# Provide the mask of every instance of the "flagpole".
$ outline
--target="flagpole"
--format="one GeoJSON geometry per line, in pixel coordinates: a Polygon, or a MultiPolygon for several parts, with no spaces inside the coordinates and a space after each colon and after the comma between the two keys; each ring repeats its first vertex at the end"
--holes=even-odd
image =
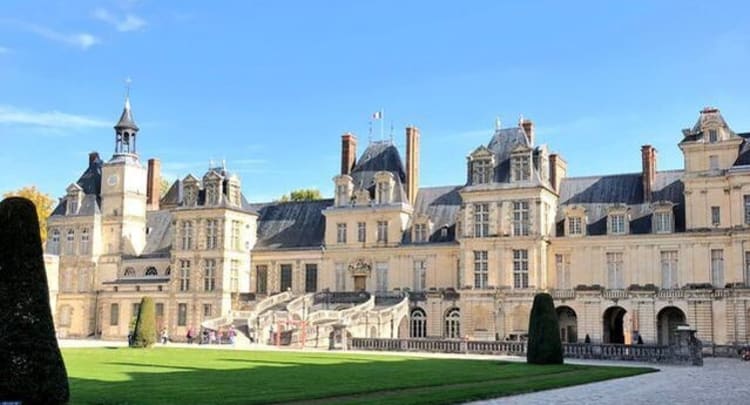
{"type": "Polygon", "coordinates": [[[380,110],[380,140],[383,141],[384,139],[384,133],[383,135],[384,130],[383,126],[384,118],[384,111],[382,107],[380,110]]]}

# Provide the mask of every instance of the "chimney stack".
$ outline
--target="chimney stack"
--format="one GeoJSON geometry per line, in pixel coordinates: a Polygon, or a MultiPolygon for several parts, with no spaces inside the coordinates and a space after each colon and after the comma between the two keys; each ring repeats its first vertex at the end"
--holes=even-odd
{"type": "Polygon", "coordinates": [[[406,190],[407,198],[412,206],[415,204],[418,191],[419,179],[419,141],[420,133],[418,128],[412,126],[406,127],[406,190]]]}
{"type": "Polygon", "coordinates": [[[523,129],[525,133],[530,145],[534,146],[534,125],[532,121],[528,119],[524,119],[522,118],[519,123],[520,125],[523,129]]]}
{"type": "Polygon", "coordinates": [[[655,179],[656,167],[656,149],[649,145],[643,145],[641,149],[642,155],[642,177],[643,185],[644,201],[650,202],[652,198],[653,187],[655,179]]]}
{"type": "Polygon", "coordinates": [[[90,167],[95,161],[99,160],[99,156],[98,152],[93,151],[95,152],[90,152],[89,154],[88,163],[90,167]]]}
{"type": "Polygon", "coordinates": [[[561,156],[557,154],[549,154],[549,176],[550,182],[554,189],[559,195],[560,191],[560,186],[562,179],[566,176],[567,168],[567,164],[561,156]]]}
{"type": "Polygon", "coordinates": [[[148,159],[147,186],[147,210],[159,210],[160,198],[161,191],[160,188],[161,184],[160,171],[160,161],[157,159],[148,159]]]}
{"type": "Polygon", "coordinates": [[[349,132],[342,135],[341,164],[341,175],[349,175],[354,167],[356,163],[357,144],[355,136],[349,132]]]}

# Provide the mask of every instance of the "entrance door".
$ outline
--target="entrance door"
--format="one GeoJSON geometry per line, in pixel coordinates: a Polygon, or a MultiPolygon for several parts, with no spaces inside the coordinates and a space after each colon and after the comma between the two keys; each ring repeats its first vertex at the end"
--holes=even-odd
{"type": "Polygon", "coordinates": [[[354,287],[355,291],[359,291],[366,290],[366,276],[360,275],[356,275],[358,276],[354,276],[354,287]]]}
{"type": "Polygon", "coordinates": [[[617,306],[615,307],[610,307],[605,311],[603,319],[603,339],[604,343],[609,343],[624,344],[624,329],[623,320],[626,310],[621,307],[617,306]]]}

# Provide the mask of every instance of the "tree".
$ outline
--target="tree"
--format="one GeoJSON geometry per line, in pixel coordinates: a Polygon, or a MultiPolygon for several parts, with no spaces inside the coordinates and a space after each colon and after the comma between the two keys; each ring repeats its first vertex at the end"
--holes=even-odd
{"type": "Polygon", "coordinates": [[[58,346],[50,307],[48,287],[36,208],[30,200],[13,196],[0,202],[0,375],[0,403],[66,403],[69,399],[69,389],[66,369],[58,346]]]}
{"type": "Polygon", "coordinates": [[[18,190],[9,192],[3,195],[4,198],[14,197],[22,197],[31,201],[36,207],[36,211],[40,228],[40,234],[42,242],[45,242],[47,238],[47,220],[51,213],[55,202],[53,198],[37,189],[36,186],[31,185],[22,188],[18,190]]]}
{"type": "Polygon", "coordinates": [[[149,297],[143,297],[141,301],[136,322],[132,340],[131,347],[144,348],[149,347],[155,343],[157,339],[156,331],[155,312],[155,306],[153,300],[149,297]]]}
{"type": "Polygon", "coordinates": [[[290,192],[289,195],[285,194],[280,199],[281,202],[296,201],[311,201],[323,199],[322,198],[320,191],[316,189],[299,189],[290,192]]]}
{"type": "Polygon", "coordinates": [[[160,183],[160,196],[159,194],[160,199],[164,197],[168,191],[171,185],[169,181],[165,177],[161,177],[159,181],[160,183]]]}
{"type": "Polygon", "coordinates": [[[531,313],[529,325],[529,336],[527,354],[527,363],[534,364],[563,364],[563,351],[559,328],[559,324],[552,297],[546,293],[536,294],[531,313]]]}

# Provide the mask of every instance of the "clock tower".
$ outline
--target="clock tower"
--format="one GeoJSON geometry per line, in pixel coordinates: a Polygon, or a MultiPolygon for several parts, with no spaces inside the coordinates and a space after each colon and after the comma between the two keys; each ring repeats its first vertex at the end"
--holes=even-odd
{"type": "Polygon", "coordinates": [[[103,234],[105,242],[103,248],[105,254],[116,254],[139,255],[144,249],[146,237],[147,169],[140,163],[136,147],[136,140],[139,129],[134,120],[128,95],[125,101],[124,109],[118,122],[114,127],[116,136],[114,153],[111,159],[102,166],[101,202],[103,234]]]}

